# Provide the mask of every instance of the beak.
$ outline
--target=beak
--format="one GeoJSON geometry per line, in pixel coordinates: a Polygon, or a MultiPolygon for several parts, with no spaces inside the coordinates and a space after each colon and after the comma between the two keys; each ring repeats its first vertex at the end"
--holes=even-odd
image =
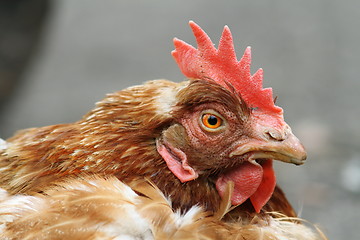
{"type": "Polygon", "coordinates": [[[230,157],[243,155],[246,154],[251,154],[249,160],[262,159],[271,159],[278,160],[289,163],[292,163],[296,165],[300,165],[304,163],[306,159],[307,155],[305,150],[303,146],[300,142],[298,138],[292,133],[288,126],[284,134],[279,134],[277,130],[266,131],[260,139],[254,139],[249,142],[242,144],[237,147],[230,153],[230,157]]]}

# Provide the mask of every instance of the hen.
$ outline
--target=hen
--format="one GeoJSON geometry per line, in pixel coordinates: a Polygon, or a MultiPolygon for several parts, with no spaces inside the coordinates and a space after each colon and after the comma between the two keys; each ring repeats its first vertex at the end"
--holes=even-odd
{"type": "Polygon", "coordinates": [[[146,178],[153,182],[173,203],[173,208],[185,212],[195,205],[200,205],[205,211],[218,212],[222,198],[226,198],[227,186],[232,182],[234,187],[230,200],[232,205],[239,205],[230,217],[242,217],[242,221],[249,221],[258,213],[265,215],[270,211],[278,212],[290,217],[297,216],[281,191],[277,186],[273,166],[273,159],[298,165],[303,163],[306,157],[305,150],[283,119],[283,109],[274,105],[272,90],[262,88],[263,69],[260,69],[252,76],[250,71],[251,55],[248,47],[239,62],[236,57],[231,34],[229,28],[225,27],[217,50],[203,30],[193,22],[189,22],[194,34],[198,45],[197,49],[178,39],[174,39],[175,49],[172,53],[181,70],[188,80],[177,84],[166,80],[155,80],[111,94],[97,104],[96,108],[88,113],[79,122],[22,130],[6,141],[0,152],[0,186],[11,194],[34,194],[42,192],[54,183],[65,178],[95,174],[102,176],[113,176],[128,184],[140,178],[146,178]]]}

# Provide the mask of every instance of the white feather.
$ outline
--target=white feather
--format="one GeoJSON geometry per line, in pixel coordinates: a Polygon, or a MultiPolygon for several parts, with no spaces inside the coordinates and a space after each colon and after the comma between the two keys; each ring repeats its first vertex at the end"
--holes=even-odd
{"type": "Polygon", "coordinates": [[[4,140],[0,138],[0,150],[4,150],[8,148],[8,143],[4,140]]]}
{"type": "Polygon", "coordinates": [[[184,88],[189,84],[189,80],[181,83],[181,85],[168,86],[160,88],[159,87],[158,94],[155,99],[158,114],[167,116],[172,112],[173,108],[177,101],[176,96],[179,91],[184,88]]]}

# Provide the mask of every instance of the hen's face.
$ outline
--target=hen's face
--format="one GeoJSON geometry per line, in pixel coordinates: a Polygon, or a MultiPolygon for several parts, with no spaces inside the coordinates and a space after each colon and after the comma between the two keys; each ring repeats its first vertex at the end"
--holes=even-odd
{"type": "Polygon", "coordinates": [[[186,112],[180,120],[181,126],[183,126],[187,141],[185,146],[181,146],[188,155],[189,163],[197,169],[199,173],[204,173],[218,169],[226,168],[238,163],[241,159],[235,159],[229,156],[234,149],[237,142],[246,142],[250,131],[250,127],[249,117],[247,112],[241,112],[236,114],[221,103],[212,102],[214,103],[205,103],[193,108],[191,111],[186,112]]]}
{"type": "Polygon", "coordinates": [[[228,181],[234,182],[234,191],[231,202],[235,205],[240,204],[249,198],[258,212],[271,196],[275,186],[275,177],[272,166],[272,159],[301,164],[306,157],[305,151],[286,123],[280,124],[277,120],[267,122],[263,120],[262,115],[257,113],[257,109],[249,109],[240,96],[210,81],[197,80],[190,83],[190,85],[179,92],[177,105],[174,109],[173,114],[177,122],[162,133],[162,137],[157,141],[157,148],[172,172],[182,183],[194,180],[201,176],[206,177],[214,183],[220,195],[224,194],[228,181]]]}

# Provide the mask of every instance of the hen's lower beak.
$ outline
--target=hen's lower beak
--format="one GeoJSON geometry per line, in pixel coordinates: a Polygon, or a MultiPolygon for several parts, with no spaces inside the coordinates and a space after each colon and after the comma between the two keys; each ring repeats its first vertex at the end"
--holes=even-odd
{"type": "Polygon", "coordinates": [[[242,144],[237,147],[230,153],[230,157],[243,155],[246,154],[250,154],[250,160],[261,159],[272,159],[295,164],[300,165],[304,163],[306,159],[307,155],[305,150],[303,146],[295,135],[289,131],[284,138],[275,138],[272,133],[267,131],[268,137],[260,140],[258,139],[250,140],[252,141],[242,144]]]}

